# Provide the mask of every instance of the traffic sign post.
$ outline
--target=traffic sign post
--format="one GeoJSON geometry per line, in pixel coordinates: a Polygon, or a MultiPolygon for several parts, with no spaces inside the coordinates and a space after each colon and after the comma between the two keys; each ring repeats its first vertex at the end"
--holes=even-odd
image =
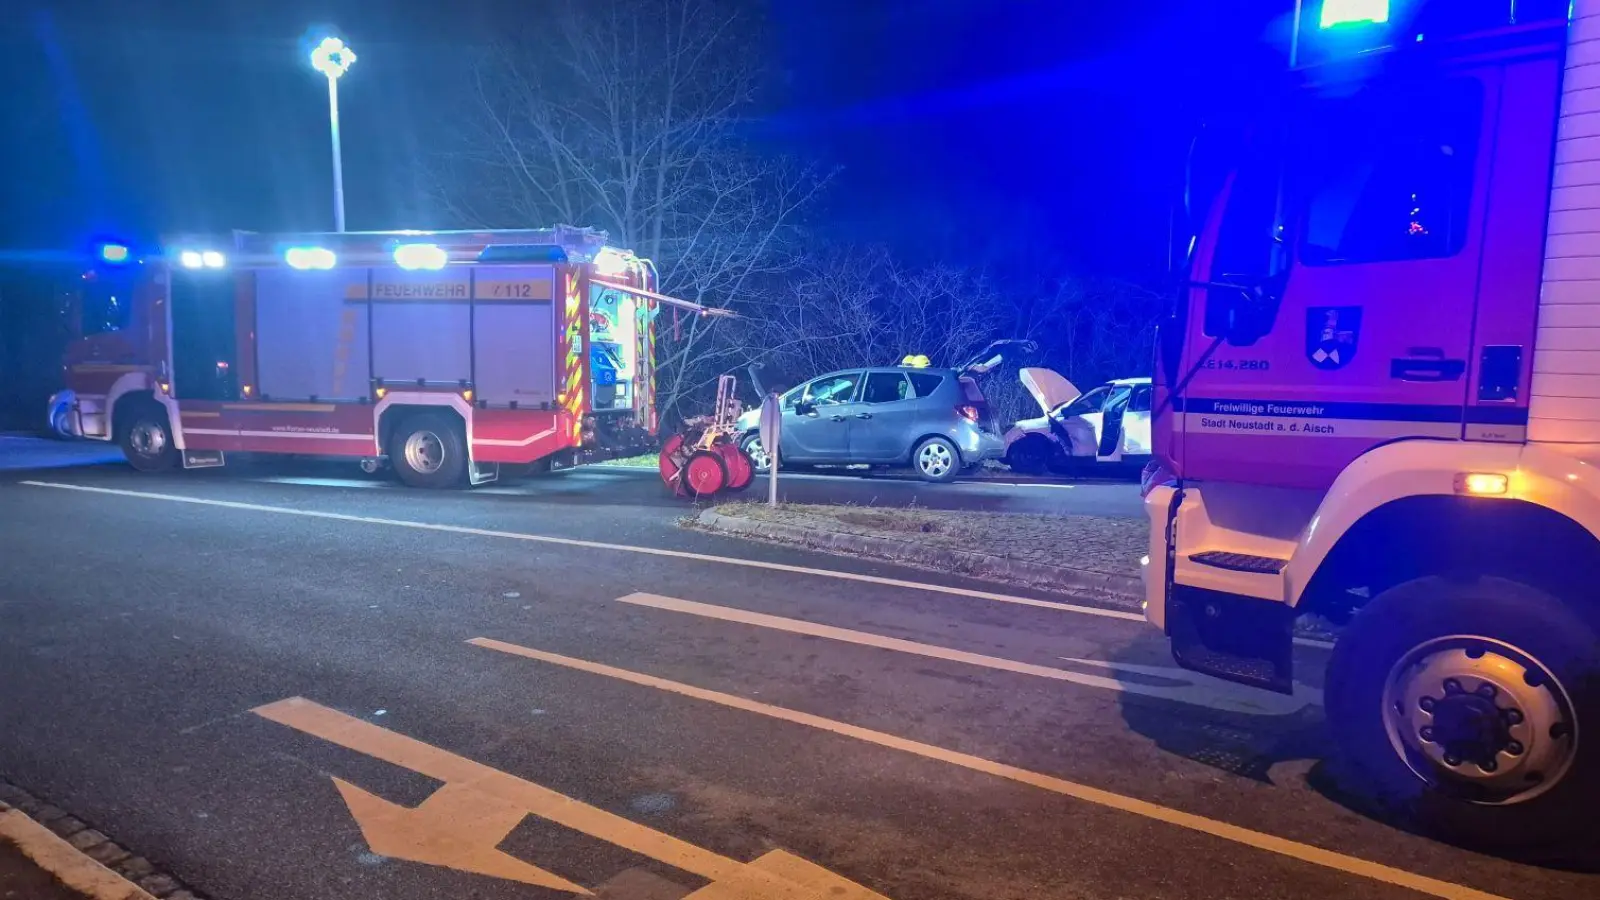
{"type": "Polygon", "coordinates": [[[779,396],[775,393],[769,393],[764,399],[762,404],[759,425],[759,438],[769,460],[768,489],[768,498],[769,506],[777,506],[777,480],[779,453],[781,434],[781,409],[779,396]]]}

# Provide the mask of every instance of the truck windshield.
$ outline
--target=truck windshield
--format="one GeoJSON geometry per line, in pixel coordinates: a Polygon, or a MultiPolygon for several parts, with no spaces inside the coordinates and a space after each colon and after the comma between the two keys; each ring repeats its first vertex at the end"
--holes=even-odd
{"type": "Polygon", "coordinates": [[[131,271],[120,269],[105,269],[87,273],[84,277],[81,296],[81,333],[86,336],[121,331],[129,325],[134,278],[131,271]]]}
{"type": "Polygon", "coordinates": [[[1299,258],[1309,265],[1330,265],[1443,257],[1457,253],[1465,239],[1472,170],[1481,116],[1482,88],[1475,79],[1459,78],[1396,88],[1365,91],[1352,97],[1315,102],[1306,108],[1296,146],[1304,148],[1293,168],[1300,223],[1299,258]]]}

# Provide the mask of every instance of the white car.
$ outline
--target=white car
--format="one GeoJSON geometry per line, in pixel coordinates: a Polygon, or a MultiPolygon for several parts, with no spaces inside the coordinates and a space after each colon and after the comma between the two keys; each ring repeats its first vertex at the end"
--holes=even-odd
{"type": "Polygon", "coordinates": [[[1139,468],[1149,461],[1151,450],[1151,380],[1147,378],[1114,379],[1083,393],[1053,369],[1023,368],[1019,377],[1045,415],[1017,422],[1006,434],[1006,464],[1021,474],[1075,471],[1100,465],[1139,468]]]}

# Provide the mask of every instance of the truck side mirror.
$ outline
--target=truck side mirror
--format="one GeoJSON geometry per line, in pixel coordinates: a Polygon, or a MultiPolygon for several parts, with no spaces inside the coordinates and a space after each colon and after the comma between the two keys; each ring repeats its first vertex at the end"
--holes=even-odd
{"type": "Polygon", "coordinates": [[[1216,304],[1215,315],[1208,309],[1207,320],[1221,325],[1220,335],[1232,346],[1250,346],[1270,331],[1276,316],[1278,298],[1265,284],[1247,284],[1231,282],[1190,282],[1191,286],[1204,288],[1208,292],[1207,301],[1208,306],[1216,304]]]}

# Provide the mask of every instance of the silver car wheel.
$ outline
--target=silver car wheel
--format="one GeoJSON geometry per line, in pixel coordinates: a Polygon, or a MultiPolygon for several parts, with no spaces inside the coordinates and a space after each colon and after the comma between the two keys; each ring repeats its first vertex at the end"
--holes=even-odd
{"type": "Polygon", "coordinates": [[[754,468],[759,472],[764,472],[770,467],[771,459],[758,436],[744,443],[744,450],[749,457],[754,468]]]}
{"type": "Polygon", "coordinates": [[[954,458],[947,445],[939,441],[929,441],[920,448],[917,455],[917,467],[919,472],[925,476],[937,478],[946,475],[954,466],[954,458]]]}

